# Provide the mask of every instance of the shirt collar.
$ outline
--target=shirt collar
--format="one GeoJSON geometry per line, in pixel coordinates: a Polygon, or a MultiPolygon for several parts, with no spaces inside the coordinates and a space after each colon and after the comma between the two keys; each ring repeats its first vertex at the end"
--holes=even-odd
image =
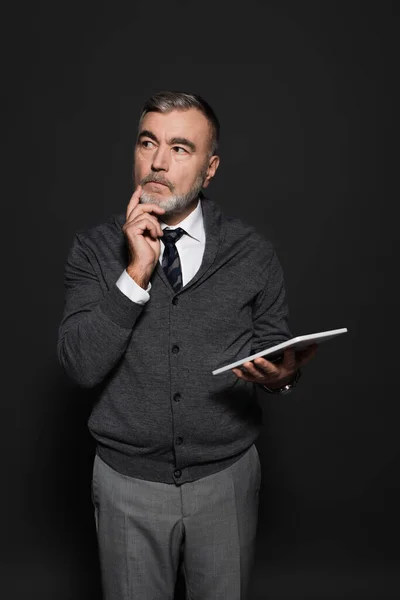
{"type": "Polygon", "coordinates": [[[201,203],[201,199],[199,199],[196,208],[184,219],[178,224],[172,226],[167,224],[160,220],[160,224],[162,229],[168,228],[173,229],[180,227],[185,230],[188,235],[200,242],[204,242],[205,238],[205,233],[204,228],[202,208],[201,203]]]}

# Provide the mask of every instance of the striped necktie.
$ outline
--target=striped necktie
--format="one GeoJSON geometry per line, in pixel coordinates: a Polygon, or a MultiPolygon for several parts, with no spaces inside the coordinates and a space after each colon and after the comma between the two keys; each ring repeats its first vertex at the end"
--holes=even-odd
{"type": "Polygon", "coordinates": [[[185,232],[184,230],[179,227],[175,229],[171,229],[165,228],[163,231],[163,237],[161,238],[165,246],[162,261],[162,267],[166,276],[175,292],[179,291],[182,286],[182,275],[179,255],[175,245],[177,242],[185,232]]]}

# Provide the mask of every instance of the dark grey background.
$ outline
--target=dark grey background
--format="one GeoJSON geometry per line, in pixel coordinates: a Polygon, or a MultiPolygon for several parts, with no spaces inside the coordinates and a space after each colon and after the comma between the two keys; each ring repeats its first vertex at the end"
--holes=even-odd
{"type": "Polygon", "coordinates": [[[274,243],[285,272],[293,334],[348,327],[348,335],[326,344],[305,371],[297,391],[283,399],[260,394],[265,426],[257,443],[263,467],[257,556],[252,599],[399,598],[399,491],[398,276],[398,221],[393,212],[399,196],[396,175],[399,135],[393,135],[398,109],[395,94],[398,76],[398,18],[392,2],[255,2],[235,3],[165,2],[68,3],[24,1],[3,10],[1,22],[2,80],[5,119],[2,136],[2,304],[3,330],[2,443],[5,466],[2,479],[2,598],[8,599],[90,600],[101,599],[90,489],[93,445],[85,424],[94,398],[68,381],[56,361],[56,338],[63,307],[63,268],[76,229],[92,225],[125,208],[132,192],[131,175],[132,151],[140,108],[148,96],[164,88],[201,93],[215,109],[222,124],[221,166],[207,194],[226,210],[253,224],[274,243]]]}

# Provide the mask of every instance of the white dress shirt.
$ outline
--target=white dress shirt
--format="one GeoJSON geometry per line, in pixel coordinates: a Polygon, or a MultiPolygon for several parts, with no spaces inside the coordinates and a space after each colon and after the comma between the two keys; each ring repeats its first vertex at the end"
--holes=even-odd
{"type": "MultiPolygon", "coordinates": [[[[182,274],[182,285],[184,286],[192,279],[199,269],[202,261],[205,247],[205,233],[201,203],[199,198],[197,206],[188,216],[179,223],[172,226],[167,224],[160,220],[161,229],[167,228],[174,229],[180,227],[185,230],[185,234],[176,242],[176,247],[180,258],[182,274]]],[[[145,290],[137,284],[129,275],[125,269],[116,283],[119,289],[134,302],[144,305],[150,298],[151,282],[145,290]]],[[[161,248],[159,260],[161,265],[165,246],[161,237],[160,240],[161,248]]]]}

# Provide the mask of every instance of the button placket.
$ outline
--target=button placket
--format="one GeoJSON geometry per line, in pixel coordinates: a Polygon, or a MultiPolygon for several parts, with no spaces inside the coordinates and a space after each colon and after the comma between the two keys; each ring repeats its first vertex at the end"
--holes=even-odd
{"type": "MultiPolygon", "coordinates": [[[[180,360],[180,353],[182,349],[177,343],[171,343],[171,352],[174,356],[171,360],[171,384],[173,390],[181,387],[181,374],[179,366],[180,360]]],[[[173,445],[175,448],[175,469],[172,473],[177,484],[182,480],[182,470],[178,466],[182,459],[181,456],[181,447],[183,443],[183,437],[178,435],[173,440],[173,445]]],[[[172,399],[174,403],[179,404],[179,406],[174,405],[173,418],[175,431],[181,431],[181,412],[182,408],[180,404],[183,395],[178,391],[174,391],[172,395],[172,399]]],[[[178,318],[178,312],[175,311],[175,307],[179,304],[180,300],[176,295],[171,301],[171,332],[176,331],[175,322],[178,318]]]]}

